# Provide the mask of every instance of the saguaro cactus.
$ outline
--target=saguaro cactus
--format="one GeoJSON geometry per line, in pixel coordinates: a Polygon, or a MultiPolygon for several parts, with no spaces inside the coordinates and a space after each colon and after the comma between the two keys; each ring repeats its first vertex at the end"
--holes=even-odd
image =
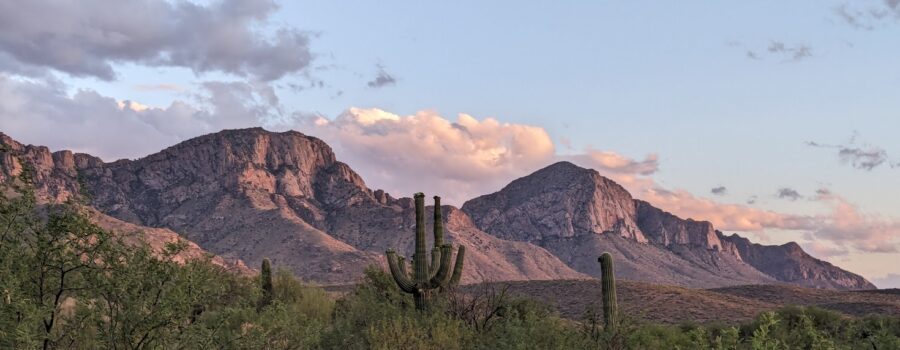
{"type": "Polygon", "coordinates": [[[608,252],[604,252],[598,259],[601,266],[601,270],[602,274],[601,279],[602,284],[601,288],[603,303],[603,311],[605,323],[605,330],[611,332],[615,331],[618,319],[618,312],[616,290],[612,256],[608,252]]]}
{"type": "Polygon", "coordinates": [[[431,251],[430,263],[428,258],[425,237],[424,196],[423,192],[414,194],[416,226],[415,233],[415,251],[411,262],[413,276],[408,275],[405,261],[402,257],[398,257],[393,249],[386,251],[386,257],[391,273],[398,286],[405,292],[413,294],[416,308],[420,310],[426,309],[428,305],[428,298],[432,290],[458,284],[463,268],[465,252],[465,247],[460,245],[456,258],[455,264],[451,274],[451,261],[453,250],[452,245],[443,243],[443,226],[440,202],[440,197],[435,196],[434,223],[434,246],[431,251]]]}
{"type": "Polygon", "coordinates": [[[258,304],[258,311],[260,311],[264,308],[272,303],[274,296],[271,267],[269,259],[264,259],[262,263],[260,277],[260,285],[262,292],[258,304]]]}

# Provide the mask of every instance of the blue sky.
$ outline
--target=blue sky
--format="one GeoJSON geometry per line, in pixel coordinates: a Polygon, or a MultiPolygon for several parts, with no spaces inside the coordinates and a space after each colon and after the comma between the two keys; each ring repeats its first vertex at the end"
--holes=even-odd
{"type": "MultiPolygon", "coordinates": [[[[309,41],[284,52],[313,54],[310,62],[281,69],[276,79],[263,78],[249,69],[233,68],[235,63],[260,64],[258,56],[274,63],[293,56],[240,51],[231,62],[208,57],[195,61],[147,59],[152,53],[118,47],[93,59],[109,63],[117,74],[113,81],[86,73],[76,76],[60,63],[31,62],[13,38],[0,39],[0,51],[50,73],[35,76],[4,66],[9,91],[20,91],[24,81],[47,85],[58,79],[69,98],[84,90],[118,101],[130,100],[171,115],[170,105],[177,100],[191,105],[191,116],[206,124],[175,132],[154,128],[161,136],[133,149],[110,143],[88,149],[85,144],[28,126],[21,117],[0,112],[1,130],[28,142],[134,158],[177,141],[223,127],[259,125],[275,128],[292,128],[326,138],[354,168],[360,168],[370,186],[405,191],[400,180],[375,164],[358,164],[374,158],[353,153],[361,134],[349,134],[342,119],[359,121],[366,112],[349,113],[351,107],[380,110],[401,117],[427,111],[453,123],[458,113],[542,129],[553,143],[553,159],[604,150],[635,161],[658,155],[650,174],[633,174],[605,163],[596,166],[622,181],[637,177],[653,184],[629,187],[637,195],[651,187],[683,191],[694,199],[789,215],[813,217],[843,225],[836,215],[841,203],[850,205],[860,218],[842,231],[825,227],[794,229],[765,224],[763,229],[732,228],[773,244],[795,239],[815,253],[814,242],[827,243],[816,255],[873,279],[881,286],[900,286],[900,253],[854,248],[854,237],[837,237],[846,230],[874,230],[868,243],[900,247],[900,165],[900,137],[900,14],[896,1],[810,1],[738,1],[464,2],[443,3],[295,1],[264,9],[247,10],[265,21],[246,20],[248,33],[271,39],[288,27],[309,41]],[[240,105],[264,106],[262,112],[222,123],[220,100],[210,99],[209,81],[246,84],[258,100],[240,105]],[[875,154],[882,162],[870,169],[852,162],[870,158],[839,158],[840,149],[875,154]],[[332,121],[330,129],[317,130],[309,121],[316,116],[332,121]],[[776,196],[780,189],[793,189],[801,196],[792,200],[776,196]],[[381,86],[368,86],[380,73],[394,81],[381,86]],[[270,88],[278,102],[264,101],[263,88],[270,88]],[[711,193],[712,187],[726,187],[723,196],[711,193]],[[831,198],[815,194],[827,188],[831,198]],[[833,147],[812,147],[809,142],[833,147]]],[[[537,161],[510,164],[508,172],[484,172],[488,186],[466,188],[473,192],[495,190],[511,177],[524,175],[539,165],[537,161]]],[[[85,138],[112,130],[86,127],[85,119],[76,119],[85,138]]],[[[161,45],[188,52],[206,41],[161,45]]],[[[228,1],[240,5],[269,6],[265,0],[228,1]]],[[[77,43],[83,37],[68,32],[55,34],[77,43]]],[[[450,188],[468,178],[460,177],[438,185],[450,188]]],[[[669,209],[683,215],[699,215],[702,211],[669,209]]],[[[72,15],[109,23],[89,13],[72,15]]],[[[152,116],[132,117],[153,125],[152,116]]],[[[550,159],[536,149],[536,160],[550,159]]],[[[224,3],[197,3],[212,8],[224,3]]],[[[42,99],[32,96],[29,103],[39,104],[42,99]]]]}

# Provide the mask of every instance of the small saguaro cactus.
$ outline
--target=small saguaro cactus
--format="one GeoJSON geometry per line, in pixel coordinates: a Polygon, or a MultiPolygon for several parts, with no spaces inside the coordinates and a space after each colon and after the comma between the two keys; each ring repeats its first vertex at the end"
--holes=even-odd
{"type": "Polygon", "coordinates": [[[612,257],[610,253],[604,252],[598,259],[601,266],[601,287],[603,306],[603,312],[605,323],[605,330],[609,332],[614,332],[618,321],[618,312],[616,290],[613,263],[612,257]]]}
{"type": "Polygon", "coordinates": [[[455,263],[451,274],[451,261],[453,250],[452,244],[444,244],[443,237],[443,226],[440,202],[440,197],[434,196],[434,246],[431,251],[431,258],[429,263],[427,253],[425,234],[424,203],[424,193],[416,193],[414,197],[415,205],[415,252],[411,260],[412,272],[412,277],[407,271],[405,259],[397,255],[392,248],[385,253],[392,276],[402,291],[414,295],[415,305],[418,310],[425,310],[428,306],[428,299],[431,291],[438,288],[443,289],[459,284],[464,262],[465,250],[464,246],[459,247],[455,263]]]}
{"type": "Polygon", "coordinates": [[[263,259],[260,274],[260,287],[262,292],[258,304],[258,311],[260,311],[264,308],[272,303],[274,296],[271,267],[269,259],[263,259]]]}

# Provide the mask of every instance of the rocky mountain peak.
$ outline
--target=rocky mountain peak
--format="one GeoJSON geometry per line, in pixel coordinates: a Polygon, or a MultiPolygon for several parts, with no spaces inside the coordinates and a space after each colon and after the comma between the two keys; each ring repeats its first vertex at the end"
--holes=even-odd
{"type": "Polygon", "coordinates": [[[467,201],[462,208],[475,222],[479,227],[503,238],[525,241],[539,241],[546,238],[567,237],[594,234],[615,234],[641,242],[647,241],[635,221],[635,209],[631,195],[622,187],[593,170],[579,167],[569,162],[558,162],[512,182],[499,191],[467,201]]]}

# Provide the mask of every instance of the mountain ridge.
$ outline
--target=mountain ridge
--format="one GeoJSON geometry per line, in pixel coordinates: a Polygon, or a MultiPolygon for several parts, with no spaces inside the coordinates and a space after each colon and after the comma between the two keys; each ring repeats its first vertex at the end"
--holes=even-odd
{"type": "MultiPolygon", "coordinates": [[[[143,158],[106,163],[94,156],[66,151],[44,152],[32,161],[39,174],[37,182],[47,199],[59,200],[72,193],[90,193],[91,205],[106,215],[131,224],[171,230],[225,259],[243,260],[254,267],[264,256],[308,280],[326,283],[351,282],[367,264],[384,264],[382,254],[387,248],[397,248],[402,255],[412,253],[413,208],[411,198],[395,198],[381,190],[372,190],[350,166],[337,160],[331,148],[322,140],[294,131],[276,133],[257,128],[222,131],[190,139],[143,158]]],[[[752,283],[787,283],[837,289],[874,289],[865,279],[809,256],[751,243],[740,237],[726,236],[706,222],[681,219],[634,198],[619,185],[595,172],[569,163],[557,163],[509,183],[514,193],[490,194],[469,200],[460,208],[443,205],[448,241],[468,246],[465,282],[514,280],[587,278],[596,274],[596,257],[604,248],[622,255],[618,268],[625,278],[688,286],[713,287],[752,283]],[[781,261],[792,266],[782,271],[762,261],[771,256],[785,257],[781,261]],[[568,198],[553,197],[553,193],[568,193],[568,198]]],[[[0,134],[3,142],[16,142],[8,136],[0,134]]]]}
{"type": "Polygon", "coordinates": [[[680,218],[641,200],[633,198],[624,188],[594,171],[564,161],[555,163],[513,181],[499,191],[468,200],[462,207],[483,231],[510,239],[531,242],[546,248],[579,271],[596,276],[600,273],[586,258],[608,251],[620,256],[619,265],[625,265],[621,275],[628,279],[647,280],[646,275],[658,276],[647,281],[679,284],[678,278],[689,279],[687,285],[711,288],[723,283],[741,284],[787,283],[810,287],[842,289],[871,289],[876,287],[862,277],[810,256],[795,243],[779,246],[767,246],[754,243],[736,234],[725,236],[709,222],[680,218]],[[681,273],[675,280],[665,274],[675,269],[681,273]],[[614,242],[613,236],[623,238],[625,242],[614,242]],[[641,245],[659,247],[662,253],[641,245]],[[549,232],[553,240],[546,239],[549,232]],[[721,276],[730,281],[720,281],[721,276]]]}

